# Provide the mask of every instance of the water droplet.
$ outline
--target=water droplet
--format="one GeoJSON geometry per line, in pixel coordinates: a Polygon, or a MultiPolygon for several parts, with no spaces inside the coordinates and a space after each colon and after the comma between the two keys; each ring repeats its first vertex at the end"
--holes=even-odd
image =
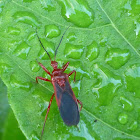
{"type": "Polygon", "coordinates": [[[44,9],[48,11],[55,11],[56,9],[54,6],[54,4],[52,0],[40,0],[40,2],[43,8],[44,9]]]}
{"type": "Polygon", "coordinates": [[[11,71],[12,69],[13,68],[9,65],[5,63],[1,62],[0,63],[0,74],[5,73],[7,73],[11,71]]]}
{"type": "Polygon", "coordinates": [[[68,42],[69,41],[73,41],[77,38],[75,34],[76,33],[70,32],[67,37],[68,42]]]}
{"type": "Polygon", "coordinates": [[[33,131],[31,137],[30,136],[29,140],[39,140],[39,136],[38,138],[37,133],[36,131],[33,131]]]}
{"type": "Polygon", "coordinates": [[[22,41],[17,39],[16,40],[12,40],[8,43],[7,48],[7,49],[9,52],[13,52],[20,43],[21,45],[22,41]]]}
{"type": "MultiPolygon", "coordinates": [[[[128,3],[125,3],[124,8],[122,8],[121,16],[122,14],[123,16],[127,14],[127,15],[131,17],[128,18],[129,21],[130,18],[133,19],[134,22],[132,23],[136,24],[134,25],[130,24],[128,28],[130,29],[131,27],[131,31],[132,33],[132,29],[135,33],[136,34],[136,38],[139,38],[140,36],[139,32],[140,30],[140,17],[138,16],[139,14],[140,8],[140,4],[139,0],[130,0],[126,1],[128,3]],[[132,27],[134,27],[135,26],[135,27],[134,31],[132,27]]],[[[127,20],[126,23],[128,22],[127,20]]],[[[124,24],[125,26],[125,23],[124,24]]]]}
{"type": "Polygon", "coordinates": [[[58,27],[55,25],[46,25],[45,28],[45,36],[48,38],[52,38],[56,37],[60,35],[60,31],[58,27]]]}
{"type": "Polygon", "coordinates": [[[36,1],[34,0],[23,0],[21,1],[31,3],[32,1],[36,1]]]}
{"type": "Polygon", "coordinates": [[[76,59],[80,59],[83,53],[84,47],[85,46],[79,45],[75,45],[68,43],[67,43],[65,47],[64,53],[66,57],[76,59]]]}
{"type": "Polygon", "coordinates": [[[138,125],[137,121],[134,121],[130,124],[129,128],[131,131],[135,131],[137,129],[138,125]]]}
{"type": "Polygon", "coordinates": [[[8,27],[7,32],[8,34],[13,35],[19,35],[20,33],[20,29],[15,27],[10,27],[12,26],[8,27]]]}
{"type": "Polygon", "coordinates": [[[135,106],[131,103],[133,102],[131,102],[127,99],[126,98],[121,96],[120,99],[121,102],[123,106],[122,106],[124,110],[128,111],[132,111],[134,107],[135,106]]]}
{"type": "Polygon", "coordinates": [[[107,38],[105,37],[101,39],[99,44],[100,44],[101,47],[105,47],[107,42],[107,38]]]}
{"type": "Polygon", "coordinates": [[[93,71],[92,74],[95,80],[94,82],[93,80],[93,87],[98,89],[101,85],[103,80],[102,76],[101,78],[102,75],[95,71],[93,71]]]}
{"type": "Polygon", "coordinates": [[[84,140],[88,139],[89,140],[93,140],[95,137],[96,133],[92,130],[92,133],[90,132],[88,127],[87,126],[84,121],[80,120],[79,127],[80,131],[75,131],[74,129],[70,129],[70,132],[72,135],[71,134],[68,140],[72,140],[70,139],[74,140],[72,139],[80,140],[84,140]]]}
{"type": "MultiPolygon", "coordinates": [[[[100,137],[97,132],[94,131],[95,129],[94,130],[95,126],[95,121],[94,123],[95,118],[93,117],[91,117],[86,113],[81,112],[80,114],[81,118],[80,123],[79,122],[78,127],[80,131],[77,131],[77,129],[69,129],[69,133],[67,134],[70,134],[69,140],[73,139],[80,140],[78,139],[83,140],[100,140],[100,137]]],[[[96,125],[97,127],[97,122],[96,125]]]]}
{"type": "Polygon", "coordinates": [[[118,121],[122,124],[126,124],[128,120],[128,118],[127,114],[121,113],[118,118],[118,121]]]}
{"type": "Polygon", "coordinates": [[[37,18],[33,13],[25,11],[20,11],[16,12],[13,16],[13,18],[17,21],[15,22],[20,22],[28,24],[34,26],[39,26],[40,23],[39,23],[37,18]]]}
{"type": "Polygon", "coordinates": [[[31,61],[30,63],[30,67],[33,72],[38,72],[40,69],[40,65],[35,61],[31,61]]]}
{"type": "Polygon", "coordinates": [[[122,66],[127,63],[127,62],[130,58],[130,54],[129,50],[122,50],[118,48],[110,48],[107,52],[105,58],[106,62],[112,67],[115,69],[118,69],[122,66]]]}
{"type": "Polygon", "coordinates": [[[90,61],[92,61],[98,57],[99,53],[99,47],[97,43],[98,42],[93,41],[89,46],[87,46],[86,58],[90,61]]]}
{"type": "Polygon", "coordinates": [[[48,107],[49,103],[50,96],[46,97],[45,95],[44,97],[44,90],[43,92],[40,88],[40,85],[37,85],[36,88],[32,93],[32,94],[36,101],[36,103],[39,107],[38,115],[41,116],[45,117],[44,116],[46,115],[46,111],[48,107]],[[45,100],[48,99],[48,101],[45,100]]]}
{"type": "Polygon", "coordinates": [[[63,1],[61,0],[60,3],[62,7],[61,12],[62,16],[68,21],[71,22],[77,26],[82,27],[87,27],[93,23],[94,19],[93,12],[91,8],[89,6],[87,2],[88,1],[82,0],[78,1],[80,0],[73,1],[75,0],[69,1],[63,0],[63,1]]]}
{"type": "Polygon", "coordinates": [[[108,69],[100,65],[96,64],[94,64],[91,68],[91,74],[93,78],[92,85],[92,93],[96,96],[98,103],[99,101],[100,106],[104,106],[109,105],[112,101],[114,97],[116,94],[117,89],[122,85],[122,82],[121,77],[118,76],[113,73],[108,69]]]}
{"type": "Polygon", "coordinates": [[[133,92],[136,97],[140,98],[140,85],[139,87],[140,79],[140,65],[139,64],[135,64],[130,66],[129,66],[125,72],[124,74],[125,76],[125,84],[128,91],[133,92]]]}
{"type": "Polygon", "coordinates": [[[130,1],[127,1],[127,2],[124,6],[125,9],[132,10],[130,1]]]}
{"type": "Polygon", "coordinates": [[[136,37],[138,37],[140,29],[140,23],[136,21],[134,23],[136,27],[136,29],[134,30],[136,33],[136,37]]]}
{"type": "Polygon", "coordinates": [[[78,96],[79,93],[80,95],[81,85],[81,81],[79,81],[73,82],[73,80],[70,84],[72,88],[72,90],[73,90],[76,97],[78,96]]]}
{"type": "Polygon", "coordinates": [[[25,42],[22,42],[22,43],[18,45],[16,49],[14,50],[13,55],[15,55],[23,59],[27,59],[27,57],[29,53],[31,47],[25,42]]]}
{"type": "Polygon", "coordinates": [[[134,16],[139,17],[137,16],[139,13],[140,8],[140,4],[139,0],[132,0],[131,2],[130,0],[131,8],[132,9],[129,9],[132,16],[134,16]]]}
{"type": "Polygon", "coordinates": [[[46,115],[46,112],[49,105],[49,100],[48,102],[46,101],[42,102],[44,103],[40,103],[40,107],[41,111],[39,113],[42,117],[43,115],[43,119],[46,115]]]}
{"type": "Polygon", "coordinates": [[[27,38],[28,41],[31,41],[36,35],[36,33],[34,32],[30,32],[27,38]]]}
{"type": "MultiPolygon", "coordinates": [[[[51,42],[50,42],[43,38],[40,38],[41,41],[43,45],[49,54],[50,54],[51,57],[51,59],[54,53],[54,44],[51,42]]],[[[49,58],[47,54],[41,46],[39,47],[41,48],[38,54],[38,57],[41,59],[45,60],[49,59],[49,58]]]]}
{"type": "Polygon", "coordinates": [[[29,91],[31,90],[32,86],[31,82],[22,82],[16,79],[14,75],[11,75],[10,79],[10,83],[12,87],[16,88],[20,88],[24,90],[29,91]]]}
{"type": "MultiPolygon", "coordinates": [[[[84,68],[84,67],[80,61],[74,61],[70,60],[69,62],[70,62],[68,67],[67,68],[65,72],[68,73],[69,73],[73,70],[77,71],[76,72],[76,80],[78,80],[82,79],[82,77],[90,78],[89,74],[84,68]]],[[[74,73],[73,76],[69,76],[72,77],[73,80],[74,73]]]]}
{"type": "MultiPolygon", "coordinates": [[[[44,71],[43,70],[42,77],[49,79],[50,79],[50,75],[49,75],[44,71]]],[[[50,61],[47,62],[48,66],[47,64],[46,67],[48,70],[48,71],[52,72],[52,68],[50,64],[50,61]]],[[[49,84],[48,81],[47,84],[49,84]]]]}

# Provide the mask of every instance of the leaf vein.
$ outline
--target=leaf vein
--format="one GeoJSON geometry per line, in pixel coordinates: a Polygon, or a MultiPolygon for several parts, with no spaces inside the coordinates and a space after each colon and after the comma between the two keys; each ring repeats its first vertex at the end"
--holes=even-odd
{"type": "Polygon", "coordinates": [[[130,44],[128,45],[132,47],[131,48],[135,51],[138,56],[140,56],[140,55],[133,45],[128,41],[126,37],[122,34],[113,22],[112,20],[107,13],[103,8],[102,6],[98,0],[96,0],[96,1],[102,10],[110,21],[115,30],[119,33],[122,38],[128,43],[126,44],[130,44]]]}

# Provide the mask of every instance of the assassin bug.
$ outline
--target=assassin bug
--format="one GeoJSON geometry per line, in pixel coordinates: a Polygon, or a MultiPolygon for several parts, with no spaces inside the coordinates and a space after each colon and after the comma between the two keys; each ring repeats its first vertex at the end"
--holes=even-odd
{"type": "Polygon", "coordinates": [[[79,112],[81,111],[82,107],[83,106],[81,101],[76,98],[72,89],[69,83],[69,76],[75,73],[74,77],[74,81],[75,81],[76,73],[75,69],[68,74],[63,72],[68,68],[69,62],[68,62],[64,65],[63,65],[61,69],[58,69],[57,65],[59,64],[55,61],[56,57],[57,51],[60,45],[65,34],[69,27],[68,27],[63,34],[57,47],[55,51],[55,55],[54,62],[51,58],[48,52],[44,47],[37,33],[37,29],[36,32],[37,36],[40,43],[42,47],[45,51],[49,57],[49,58],[51,62],[51,66],[54,68],[51,74],[45,67],[44,65],[39,62],[38,63],[43,69],[45,72],[51,76],[51,80],[38,76],[36,77],[36,81],[38,84],[38,79],[50,82],[52,83],[54,90],[54,92],[50,100],[49,105],[47,109],[47,113],[46,114],[44,123],[41,135],[41,140],[43,134],[45,125],[48,115],[53,98],[55,95],[56,100],[59,110],[61,116],[64,122],[67,126],[71,126],[73,125],[77,126],[78,122],[79,124],[80,117],[79,112]],[[79,110],[78,103],[82,106],[81,107],[79,110]]]}

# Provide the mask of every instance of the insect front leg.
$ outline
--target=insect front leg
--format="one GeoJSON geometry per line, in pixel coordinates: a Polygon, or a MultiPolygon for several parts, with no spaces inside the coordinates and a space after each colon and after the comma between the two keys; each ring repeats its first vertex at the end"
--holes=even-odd
{"type": "Polygon", "coordinates": [[[36,79],[37,84],[38,83],[38,79],[40,79],[46,81],[51,82],[51,80],[41,77],[37,76],[36,79]]]}
{"type": "Polygon", "coordinates": [[[76,71],[74,70],[72,71],[67,75],[69,76],[73,74],[74,73],[75,73],[74,78],[74,83],[75,81],[76,75],[76,71]]]}
{"type": "Polygon", "coordinates": [[[43,68],[43,70],[51,76],[53,75],[45,68],[45,67],[42,63],[38,62],[38,61],[37,59],[38,64],[43,68]]]}
{"type": "Polygon", "coordinates": [[[47,109],[47,113],[46,114],[44,123],[42,131],[40,140],[42,139],[43,134],[45,126],[45,125],[48,115],[50,108],[54,95],[54,92],[50,100],[49,105],[47,109]]]}
{"type": "Polygon", "coordinates": [[[77,99],[77,102],[81,105],[80,112],[83,106],[82,102],[81,101],[77,99]]]}
{"type": "Polygon", "coordinates": [[[61,67],[63,67],[62,71],[64,72],[68,66],[69,64],[69,62],[66,63],[66,64],[61,67]]]}

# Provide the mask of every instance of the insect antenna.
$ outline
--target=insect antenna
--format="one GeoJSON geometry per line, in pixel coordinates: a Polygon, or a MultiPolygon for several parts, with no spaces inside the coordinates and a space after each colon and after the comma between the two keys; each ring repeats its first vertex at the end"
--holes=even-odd
{"type": "Polygon", "coordinates": [[[69,28],[70,27],[69,25],[63,34],[57,47],[55,51],[55,56],[54,60],[55,60],[57,52],[58,49],[61,43],[64,36],[66,32],[69,28]]]}
{"type": "Polygon", "coordinates": [[[51,59],[51,58],[48,52],[43,45],[39,37],[37,31],[37,27],[36,29],[36,34],[40,43],[42,47],[45,51],[49,57],[50,61],[51,59]]]}

